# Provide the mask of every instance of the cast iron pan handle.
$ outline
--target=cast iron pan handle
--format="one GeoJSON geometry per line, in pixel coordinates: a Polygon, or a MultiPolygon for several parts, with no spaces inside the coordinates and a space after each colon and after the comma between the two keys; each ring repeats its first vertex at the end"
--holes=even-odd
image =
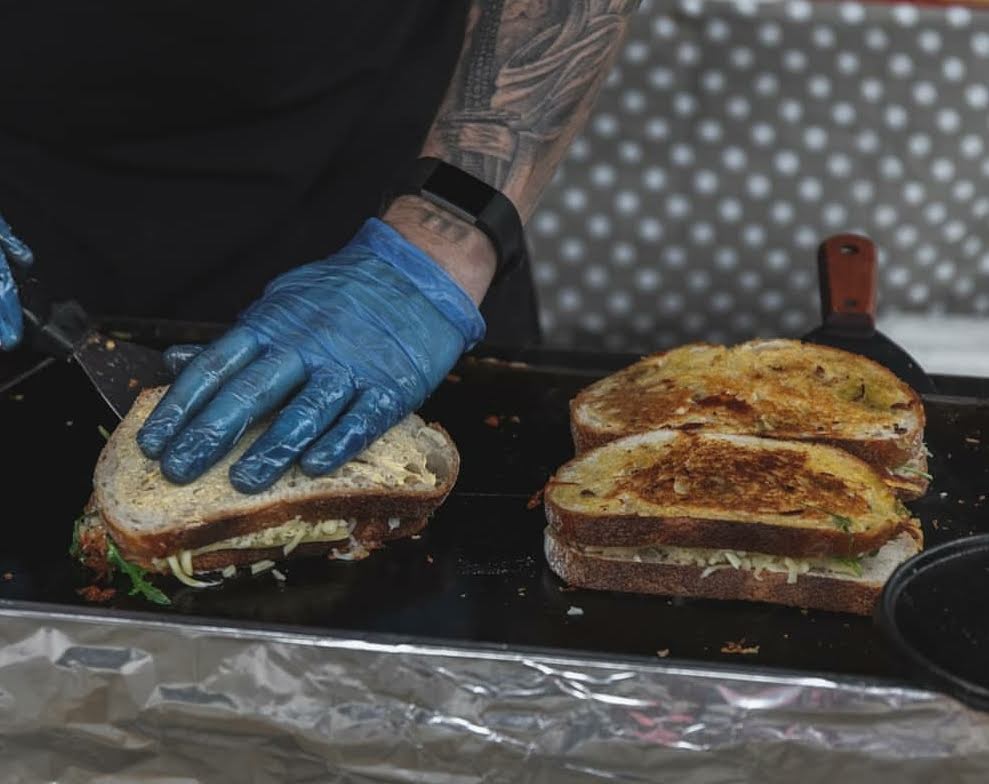
{"type": "Polygon", "coordinates": [[[73,300],[62,302],[53,302],[46,288],[33,270],[25,270],[13,263],[11,270],[17,287],[24,320],[25,341],[28,346],[42,353],[60,358],[71,356],[76,346],[86,337],[90,330],[89,318],[80,305],[73,300]]]}
{"type": "Polygon", "coordinates": [[[875,331],[877,287],[877,254],[875,244],[864,236],[853,234],[840,234],[828,238],[819,246],[818,261],[823,323],[830,328],[858,336],[868,336],[875,331]]]}

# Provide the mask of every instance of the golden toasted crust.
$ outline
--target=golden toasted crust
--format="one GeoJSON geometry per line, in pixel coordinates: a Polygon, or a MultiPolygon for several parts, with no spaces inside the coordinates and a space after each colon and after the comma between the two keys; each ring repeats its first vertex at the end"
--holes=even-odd
{"type": "Polygon", "coordinates": [[[571,403],[571,430],[578,453],[623,436],[660,428],[674,428],[757,435],[764,437],[824,443],[842,448],[878,467],[895,468],[911,459],[921,447],[925,421],[922,403],[916,392],[885,368],[864,357],[836,349],[786,340],[748,342],[731,348],[696,343],[650,356],[584,389],[571,403]]]}
{"type": "Polygon", "coordinates": [[[561,467],[547,484],[544,496],[546,517],[553,531],[570,543],[601,546],[642,546],[655,544],[748,550],[801,557],[848,556],[873,550],[907,525],[909,515],[873,468],[860,459],[831,447],[738,436],[663,430],[623,438],[583,454],[561,467]]]}
{"type": "Polygon", "coordinates": [[[811,574],[801,574],[795,583],[788,583],[786,572],[762,572],[758,580],[751,572],[725,568],[702,578],[703,568],[696,566],[606,560],[586,555],[548,535],[545,539],[545,554],[550,568],[569,585],[584,588],[625,592],[726,600],[745,600],[863,615],[870,615],[882,589],[881,583],[847,579],[838,579],[811,574]]]}

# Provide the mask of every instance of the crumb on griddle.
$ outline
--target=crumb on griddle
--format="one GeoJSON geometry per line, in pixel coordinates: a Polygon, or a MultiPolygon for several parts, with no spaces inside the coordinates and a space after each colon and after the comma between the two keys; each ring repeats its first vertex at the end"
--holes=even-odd
{"type": "Polygon", "coordinates": [[[130,378],[127,385],[128,389],[134,389],[138,388],[140,382],[135,378],[130,378]]]}
{"type": "Polygon", "coordinates": [[[980,439],[972,437],[965,437],[964,441],[971,444],[975,444],[977,445],[981,443],[980,439]]]}
{"type": "Polygon", "coordinates": [[[427,553],[426,558],[426,559],[429,564],[433,564],[434,562],[432,555],[428,554],[427,553]]]}
{"type": "Polygon", "coordinates": [[[85,600],[89,602],[100,603],[108,601],[114,597],[116,593],[116,589],[112,587],[101,587],[94,584],[77,589],[77,593],[85,600]]]}
{"type": "Polygon", "coordinates": [[[727,654],[744,655],[754,655],[759,653],[760,645],[746,645],[744,638],[739,641],[727,641],[721,648],[721,653],[727,654]]]}
{"type": "Polygon", "coordinates": [[[24,400],[25,395],[22,393],[16,393],[9,396],[10,400],[16,402],[20,402],[24,400]]]}
{"type": "Polygon", "coordinates": [[[3,573],[2,578],[5,582],[9,582],[14,579],[14,575],[11,571],[7,571],[3,573]]]}
{"type": "Polygon", "coordinates": [[[488,427],[497,428],[500,426],[500,417],[495,414],[490,414],[484,418],[484,424],[488,426],[488,427]]]}
{"type": "Polygon", "coordinates": [[[116,346],[116,342],[112,339],[105,340],[105,348],[109,351],[115,350],[116,346]]]}
{"type": "Polygon", "coordinates": [[[669,656],[670,652],[670,648],[666,648],[662,649],[658,649],[655,654],[660,658],[665,658],[669,656]]]}
{"type": "Polygon", "coordinates": [[[526,508],[530,510],[538,507],[542,504],[544,489],[544,487],[541,487],[531,495],[526,504],[526,508]]]}
{"type": "Polygon", "coordinates": [[[517,415],[508,415],[507,419],[511,422],[515,424],[520,424],[520,417],[517,415]]]}
{"type": "Polygon", "coordinates": [[[447,374],[446,381],[454,384],[462,382],[462,376],[452,372],[447,374]]]}

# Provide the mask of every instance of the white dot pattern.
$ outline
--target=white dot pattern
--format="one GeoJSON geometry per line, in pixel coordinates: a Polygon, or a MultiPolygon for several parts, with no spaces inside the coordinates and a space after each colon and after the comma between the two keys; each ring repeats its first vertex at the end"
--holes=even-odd
{"type": "Polygon", "coordinates": [[[873,237],[882,248],[880,307],[895,311],[989,313],[989,87],[989,12],[961,7],[798,0],[679,0],[672,4],[644,2],[589,123],[574,143],[528,228],[545,336],[550,343],[616,350],[651,350],[687,340],[737,341],[759,335],[800,335],[820,320],[814,249],[830,233],[858,230],[873,237]]]}

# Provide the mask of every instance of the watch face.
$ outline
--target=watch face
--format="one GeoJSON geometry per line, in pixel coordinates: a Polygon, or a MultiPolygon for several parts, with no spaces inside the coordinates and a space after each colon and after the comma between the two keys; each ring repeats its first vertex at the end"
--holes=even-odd
{"type": "Polygon", "coordinates": [[[476,218],[487,206],[496,191],[490,186],[451,166],[440,163],[426,179],[422,188],[444,203],[455,207],[469,215],[471,219],[476,218]]]}

